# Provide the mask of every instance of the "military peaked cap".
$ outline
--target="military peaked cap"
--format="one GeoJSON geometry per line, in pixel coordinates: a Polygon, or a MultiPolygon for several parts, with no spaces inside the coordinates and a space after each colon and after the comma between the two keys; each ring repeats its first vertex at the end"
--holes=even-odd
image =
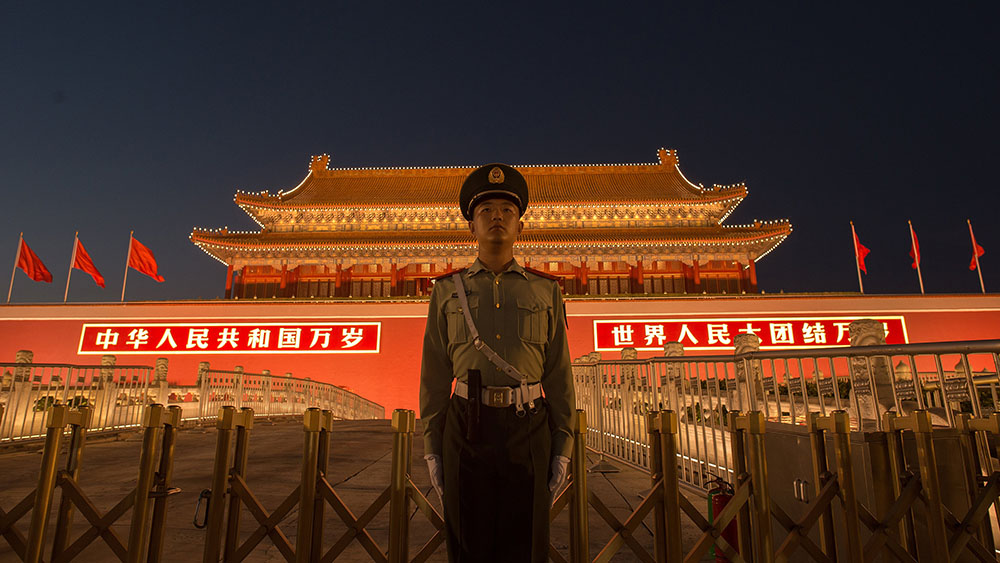
{"type": "Polygon", "coordinates": [[[526,181],[520,172],[508,165],[500,163],[493,163],[478,168],[469,174],[462,185],[460,193],[460,205],[461,211],[466,220],[472,221],[474,205],[485,199],[498,198],[510,200],[518,206],[521,215],[525,214],[528,204],[528,193],[526,181]]]}

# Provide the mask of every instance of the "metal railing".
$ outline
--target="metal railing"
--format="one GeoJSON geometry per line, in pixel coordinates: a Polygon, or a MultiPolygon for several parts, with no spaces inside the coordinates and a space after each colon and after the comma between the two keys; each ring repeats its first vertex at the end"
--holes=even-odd
{"type": "Polygon", "coordinates": [[[385,407],[332,384],[286,376],[246,373],[238,366],[233,371],[211,370],[207,361],[199,365],[199,383],[193,387],[167,384],[166,359],[158,359],[156,366],[115,365],[113,356],[105,356],[99,365],[45,364],[26,362],[0,363],[0,444],[29,440],[41,440],[45,435],[49,406],[88,407],[92,417],[89,429],[90,433],[111,432],[140,427],[144,407],[157,402],[180,407],[183,421],[190,423],[213,422],[221,406],[252,407],[261,417],[298,416],[309,406],[331,411],[337,419],[385,419],[385,407]]]}
{"type": "Polygon", "coordinates": [[[288,375],[280,376],[263,373],[247,373],[238,367],[233,370],[212,370],[204,363],[199,371],[200,383],[200,399],[197,404],[198,414],[185,412],[185,419],[196,417],[201,420],[215,419],[221,407],[232,406],[238,409],[246,407],[252,408],[258,417],[300,416],[305,409],[312,407],[330,411],[335,418],[356,420],[385,418],[385,407],[342,388],[332,384],[297,378],[288,375]]]}
{"type": "Polygon", "coordinates": [[[1000,364],[1000,340],[754,352],[730,355],[656,357],[645,359],[598,360],[592,355],[576,360],[573,365],[578,407],[586,411],[591,422],[586,445],[602,454],[648,470],[648,446],[644,445],[646,413],[666,408],[679,413],[678,451],[682,480],[700,487],[713,475],[734,482],[727,416],[730,412],[761,411],[769,422],[805,425],[811,412],[825,416],[838,409],[847,412],[853,430],[883,431],[883,413],[892,412],[903,417],[919,409],[926,410],[935,426],[955,427],[960,413],[980,417],[997,411],[1000,364]]]}
{"type": "Polygon", "coordinates": [[[91,431],[95,432],[112,431],[127,428],[138,428],[142,421],[142,412],[148,401],[150,379],[153,368],[149,366],[44,364],[0,363],[0,374],[5,374],[0,390],[0,443],[28,439],[42,439],[45,435],[49,406],[88,407],[92,413],[91,431]]]}

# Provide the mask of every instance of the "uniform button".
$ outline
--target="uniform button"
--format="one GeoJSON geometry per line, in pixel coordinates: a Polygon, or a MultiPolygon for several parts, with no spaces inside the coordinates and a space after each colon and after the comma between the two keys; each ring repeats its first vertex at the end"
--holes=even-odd
{"type": "Polygon", "coordinates": [[[494,306],[498,309],[500,308],[500,304],[498,303],[494,306]]]}
{"type": "Polygon", "coordinates": [[[499,285],[500,281],[499,278],[496,278],[495,281],[495,285],[499,285]]]}
{"type": "Polygon", "coordinates": [[[496,334],[496,339],[499,340],[501,339],[501,335],[499,334],[500,333],[496,334]]]}

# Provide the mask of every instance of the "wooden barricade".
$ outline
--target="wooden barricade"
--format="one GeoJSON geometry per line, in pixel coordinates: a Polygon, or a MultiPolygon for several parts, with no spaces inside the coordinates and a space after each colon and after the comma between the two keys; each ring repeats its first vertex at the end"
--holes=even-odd
{"type": "Polygon", "coordinates": [[[100,536],[120,561],[134,563],[141,561],[159,562],[162,549],[167,495],[179,491],[169,487],[177,428],[180,422],[180,407],[155,404],[146,407],[142,421],[143,437],[136,488],[124,496],[113,508],[102,514],[78,483],[82,455],[91,414],[90,408],[71,409],[66,406],[49,407],[46,434],[38,485],[9,512],[0,511],[0,531],[22,561],[35,563],[42,560],[52,505],[57,489],[61,491],[52,544],[51,562],[58,563],[71,561],[100,536]],[[89,527],[73,541],[69,542],[74,509],[87,520],[89,527]],[[126,542],[110,527],[131,509],[133,513],[126,542]],[[71,429],[65,470],[57,471],[61,440],[67,426],[71,429]],[[31,510],[31,520],[27,538],[16,527],[16,522],[31,510]]]}

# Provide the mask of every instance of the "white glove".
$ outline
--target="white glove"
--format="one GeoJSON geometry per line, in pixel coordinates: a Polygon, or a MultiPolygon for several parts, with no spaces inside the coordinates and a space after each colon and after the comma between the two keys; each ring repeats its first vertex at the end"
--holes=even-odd
{"type": "Polygon", "coordinates": [[[443,490],[444,486],[443,471],[443,466],[441,456],[436,454],[426,454],[424,458],[427,463],[428,471],[431,483],[433,487],[443,502],[443,490]]]}
{"type": "Polygon", "coordinates": [[[570,459],[564,456],[558,455],[554,455],[551,464],[551,476],[548,485],[551,494],[559,489],[565,481],[568,475],[568,471],[570,459]]]}

